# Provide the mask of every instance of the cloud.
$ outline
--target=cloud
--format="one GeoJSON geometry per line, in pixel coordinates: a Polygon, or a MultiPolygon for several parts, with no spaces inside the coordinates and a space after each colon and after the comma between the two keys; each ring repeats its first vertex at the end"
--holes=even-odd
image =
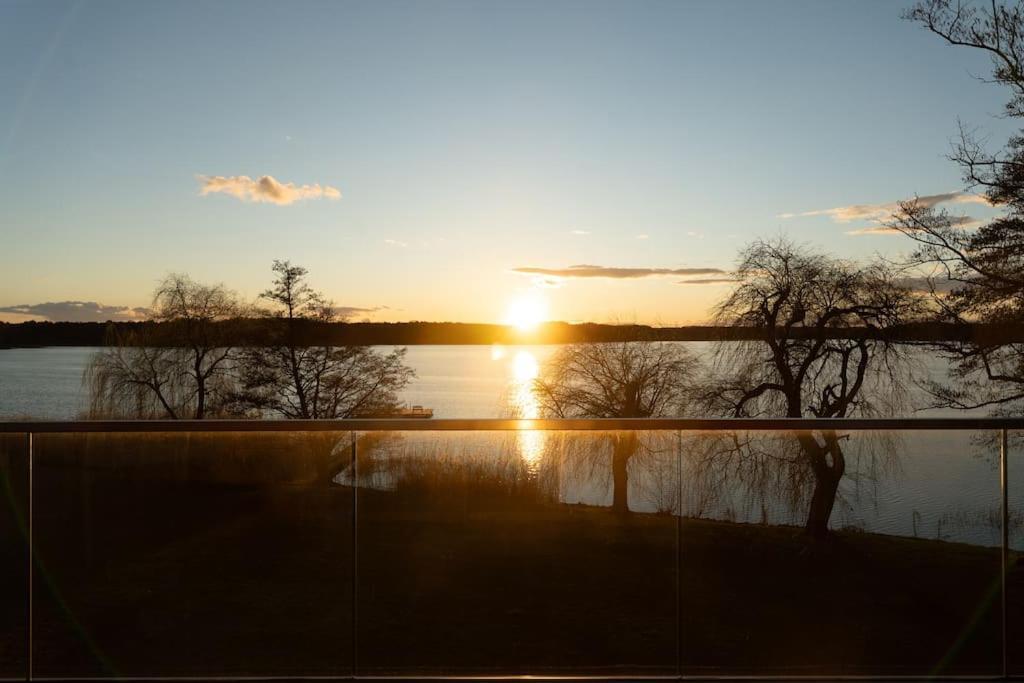
{"type": "Polygon", "coordinates": [[[296,185],[292,183],[282,183],[272,176],[266,175],[253,179],[247,176],[211,176],[199,175],[198,179],[201,185],[200,195],[204,196],[213,193],[224,193],[235,197],[240,200],[258,203],[271,203],[281,206],[289,205],[297,201],[323,198],[337,201],[342,195],[337,188],[327,185],[314,184],[310,185],[296,185]]]}
{"type": "Polygon", "coordinates": [[[641,240],[645,240],[649,239],[649,235],[647,234],[639,234],[635,236],[636,239],[641,240]]]}
{"type": "MultiPolygon", "coordinates": [[[[28,304],[0,307],[0,318],[3,314],[39,318],[53,322],[130,322],[147,320],[152,317],[152,311],[144,307],[134,307],[105,305],[95,302],[66,301],[28,304]]],[[[367,316],[381,311],[390,310],[388,306],[365,307],[345,306],[336,306],[332,309],[341,318],[348,319],[358,316],[367,316]]]]}
{"type": "Polygon", "coordinates": [[[589,231],[576,229],[578,230],[572,230],[570,234],[583,236],[585,235],[589,235],[592,233],[589,231]]]}
{"type": "Polygon", "coordinates": [[[389,238],[384,240],[384,243],[388,245],[403,248],[407,247],[409,243],[389,238]]]}
{"type": "Polygon", "coordinates": [[[913,291],[921,293],[929,293],[934,290],[938,294],[946,294],[962,284],[943,278],[934,278],[930,283],[928,277],[906,277],[898,280],[899,284],[913,291]]]}
{"type": "MultiPolygon", "coordinates": [[[[795,213],[787,213],[779,214],[777,218],[788,219],[798,217],[827,216],[837,223],[848,223],[859,220],[878,222],[889,220],[899,209],[899,201],[879,204],[859,204],[795,213]]],[[[984,196],[961,192],[947,193],[917,197],[918,203],[925,208],[933,208],[939,204],[948,203],[966,204],[971,203],[991,205],[984,196]]]]}
{"type": "Polygon", "coordinates": [[[628,279],[662,276],[684,276],[721,275],[727,272],[717,268],[680,268],[676,269],[662,268],[634,268],[608,267],[586,264],[578,264],[563,268],[518,267],[512,272],[555,278],[595,278],[628,279]]]}
{"type": "Polygon", "coordinates": [[[679,281],[675,284],[686,285],[704,285],[727,284],[735,283],[740,281],[739,279],[730,277],[723,277],[719,278],[701,278],[682,280],[679,281]]]}
{"type": "Polygon", "coordinates": [[[334,313],[343,319],[348,320],[354,317],[362,315],[364,320],[371,314],[386,310],[390,310],[388,306],[365,307],[345,306],[333,306],[334,313]]]}
{"type": "Polygon", "coordinates": [[[70,301],[62,301],[0,307],[0,314],[10,314],[40,318],[55,322],[106,322],[139,321],[147,319],[151,316],[151,310],[144,307],[135,307],[103,305],[96,302],[70,301]]]}
{"type": "MultiPolygon", "coordinates": [[[[845,234],[854,235],[895,235],[904,234],[897,230],[887,225],[881,224],[876,225],[866,226],[849,231],[845,234]]],[[[946,219],[951,227],[959,227],[964,229],[968,229],[980,226],[983,221],[970,216],[962,215],[964,216],[950,216],[946,219]]]]}

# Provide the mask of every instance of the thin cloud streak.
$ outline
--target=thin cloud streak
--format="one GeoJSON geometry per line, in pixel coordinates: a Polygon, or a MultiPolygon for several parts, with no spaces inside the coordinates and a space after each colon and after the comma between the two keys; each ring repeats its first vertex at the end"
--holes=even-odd
{"type": "MultiPolygon", "coordinates": [[[[73,301],[47,302],[35,304],[24,304],[0,307],[0,314],[6,314],[39,318],[52,322],[141,322],[152,318],[152,310],[145,307],[133,307],[101,304],[97,302],[73,301]]],[[[387,306],[361,307],[351,306],[335,306],[331,308],[340,318],[349,319],[359,315],[366,316],[391,309],[387,306]]]]}
{"type": "Polygon", "coordinates": [[[718,268],[640,268],[608,267],[586,264],[578,264],[563,268],[517,267],[512,272],[524,274],[558,278],[592,278],[631,279],[664,276],[684,276],[721,275],[727,272],[718,268]]]}
{"type": "MultiPolygon", "coordinates": [[[[846,234],[851,235],[900,235],[904,233],[888,225],[880,224],[882,225],[867,226],[848,231],[846,234]]],[[[965,229],[971,229],[979,226],[984,222],[979,219],[969,216],[964,215],[962,216],[948,216],[946,220],[951,227],[957,227],[965,229]]]]}
{"type": "Polygon", "coordinates": [[[271,203],[280,206],[286,206],[302,200],[321,199],[338,200],[342,192],[333,186],[316,184],[306,185],[296,185],[290,182],[284,184],[268,174],[255,179],[245,176],[211,176],[201,175],[197,177],[201,185],[200,196],[218,193],[230,195],[244,202],[263,203],[271,203]]]}
{"type": "Polygon", "coordinates": [[[61,302],[49,302],[34,304],[25,304],[0,307],[0,314],[10,314],[37,317],[53,322],[126,322],[148,320],[151,316],[151,310],[144,307],[136,307],[105,305],[97,302],[74,301],[65,301],[61,302]]]}
{"type": "MultiPolygon", "coordinates": [[[[858,220],[865,220],[878,222],[888,220],[899,211],[899,201],[877,204],[862,204],[843,206],[797,213],[787,213],[779,214],[777,218],[787,219],[801,217],[827,216],[837,223],[848,223],[858,220]]],[[[916,201],[924,208],[933,208],[938,205],[945,203],[990,205],[989,201],[982,195],[960,192],[951,192],[917,197],[916,201]]]]}
{"type": "Polygon", "coordinates": [[[334,313],[344,320],[349,320],[355,316],[362,315],[365,319],[372,314],[383,311],[390,310],[390,307],[386,306],[365,307],[345,306],[334,306],[332,309],[334,313]]]}
{"type": "Polygon", "coordinates": [[[964,285],[961,283],[955,282],[945,278],[936,278],[930,279],[926,277],[905,277],[897,281],[898,284],[917,293],[929,293],[934,292],[938,294],[948,294],[954,289],[964,285]]]}
{"type": "Polygon", "coordinates": [[[736,278],[725,277],[721,278],[700,278],[684,280],[680,280],[675,284],[686,285],[707,285],[730,284],[742,281],[736,278]]]}

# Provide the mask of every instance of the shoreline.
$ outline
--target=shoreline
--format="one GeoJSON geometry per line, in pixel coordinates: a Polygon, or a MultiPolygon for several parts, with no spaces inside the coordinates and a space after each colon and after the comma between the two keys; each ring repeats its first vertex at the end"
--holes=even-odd
{"type": "MultiPolygon", "coordinates": [[[[784,334],[782,330],[774,332],[769,328],[698,325],[656,327],[648,325],[626,324],[546,322],[529,331],[507,325],[445,322],[343,322],[306,325],[301,332],[301,345],[361,346],[382,345],[408,346],[431,345],[469,346],[508,345],[550,345],[597,342],[664,341],[686,342],[751,341],[784,334]]],[[[164,323],[142,322],[40,322],[0,323],[0,349],[66,347],[103,347],[115,335],[160,326],[164,323]]],[[[964,325],[916,323],[896,327],[885,335],[887,340],[912,344],[951,342],[1003,343],[1024,342],[1024,325],[1004,326],[984,324],[964,325]]],[[[252,319],[221,321],[226,337],[235,340],[234,346],[261,346],[273,334],[272,321],[252,319]]],[[[879,336],[877,332],[855,327],[820,330],[812,328],[795,328],[784,332],[790,337],[811,338],[822,335],[835,339],[854,339],[879,336]]]]}

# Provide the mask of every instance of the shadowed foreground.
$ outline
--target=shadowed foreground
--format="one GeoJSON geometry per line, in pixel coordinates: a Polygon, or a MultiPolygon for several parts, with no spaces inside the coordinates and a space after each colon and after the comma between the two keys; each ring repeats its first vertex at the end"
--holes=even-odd
{"type": "MultiPolygon", "coordinates": [[[[496,489],[492,482],[460,476],[374,490],[348,487],[323,483],[279,470],[281,484],[266,481],[266,466],[228,476],[196,458],[135,469],[104,466],[103,447],[90,448],[87,458],[53,439],[40,445],[34,470],[36,544],[34,668],[35,676],[310,675],[393,674],[667,674],[816,674],[998,674],[1001,669],[998,551],[962,545],[841,532],[812,549],[796,529],[735,524],[650,514],[616,514],[609,508],[560,504],[538,495],[528,484],[496,489]]],[[[4,675],[23,675],[25,556],[16,519],[5,506],[0,578],[5,604],[24,607],[5,611],[0,640],[4,675]]],[[[23,507],[25,473],[11,448],[3,460],[9,500],[23,507]]],[[[1024,617],[1024,577],[1018,569],[1011,576],[1011,617],[1024,617]]]]}

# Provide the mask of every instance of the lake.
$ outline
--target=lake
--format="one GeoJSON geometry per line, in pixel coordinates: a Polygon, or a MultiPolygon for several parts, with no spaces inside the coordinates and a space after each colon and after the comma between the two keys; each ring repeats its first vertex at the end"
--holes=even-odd
{"type": "MultiPolygon", "coordinates": [[[[435,418],[491,418],[506,415],[512,402],[523,399],[522,391],[556,347],[552,346],[410,346],[405,361],[416,370],[417,376],[401,396],[407,403],[434,409],[435,418]]],[[[0,418],[27,417],[46,419],[74,419],[87,407],[82,380],[85,368],[96,349],[92,347],[46,347],[22,349],[0,349],[0,418]]],[[[393,347],[379,347],[386,351],[393,347]]]]}
{"type": "MultiPolygon", "coordinates": [[[[843,501],[833,513],[833,525],[883,533],[961,541],[984,545],[998,545],[999,467],[990,444],[980,443],[979,434],[948,432],[906,432],[897,442],[898,458],[886,458],[887,467],[879,472],[850,463],[862,476],[847,476],[843,501]]],[[[509,416],[513,411],[524,417],[536,417],[536,405],[528,387],[556,346],[410,346],[406,360],[418,375],[401,396],[411,405],[430,407],[438,418],[488,418],[509,416]]],[[[75,419],[85,407],[82,374],[94,349],[88,346],[0,350],[0,418],[75,419]]],[[[801,513],[772,495],[755,501],[737,488],[736,494],[723,496],[699,509],[684,505],[684,513],[714,518],[767,523],[800,523],[801,513]]],[[[1018,515],[1024,507],[1024,459],[1014,443],[1010,465],[1012,505],[1017,521],[1011,529],[1014,547],[1024,548],[1024,536],[1018,515]]],[[[658,501],[643,491],[659,489],[658,474],[639,474],[631,479],[631,508],[650,511],[658,509],[658,501]]],[[[608,505],[611,492],[602,484],[587,484],[562,492],[563,501],[608,505]]],[[[518,445],[524,459],[542,459],[550,437],[537,433],[520,435],[518,445]]],[[[942,373],[942,364],[934,360],[926,364],[933,375],[942,373]]],[[[709,343],[687,343],[700,354],[709,349],[709,343]]],[[[918,415],[942,414],[931,410],[918,415]]]]}

